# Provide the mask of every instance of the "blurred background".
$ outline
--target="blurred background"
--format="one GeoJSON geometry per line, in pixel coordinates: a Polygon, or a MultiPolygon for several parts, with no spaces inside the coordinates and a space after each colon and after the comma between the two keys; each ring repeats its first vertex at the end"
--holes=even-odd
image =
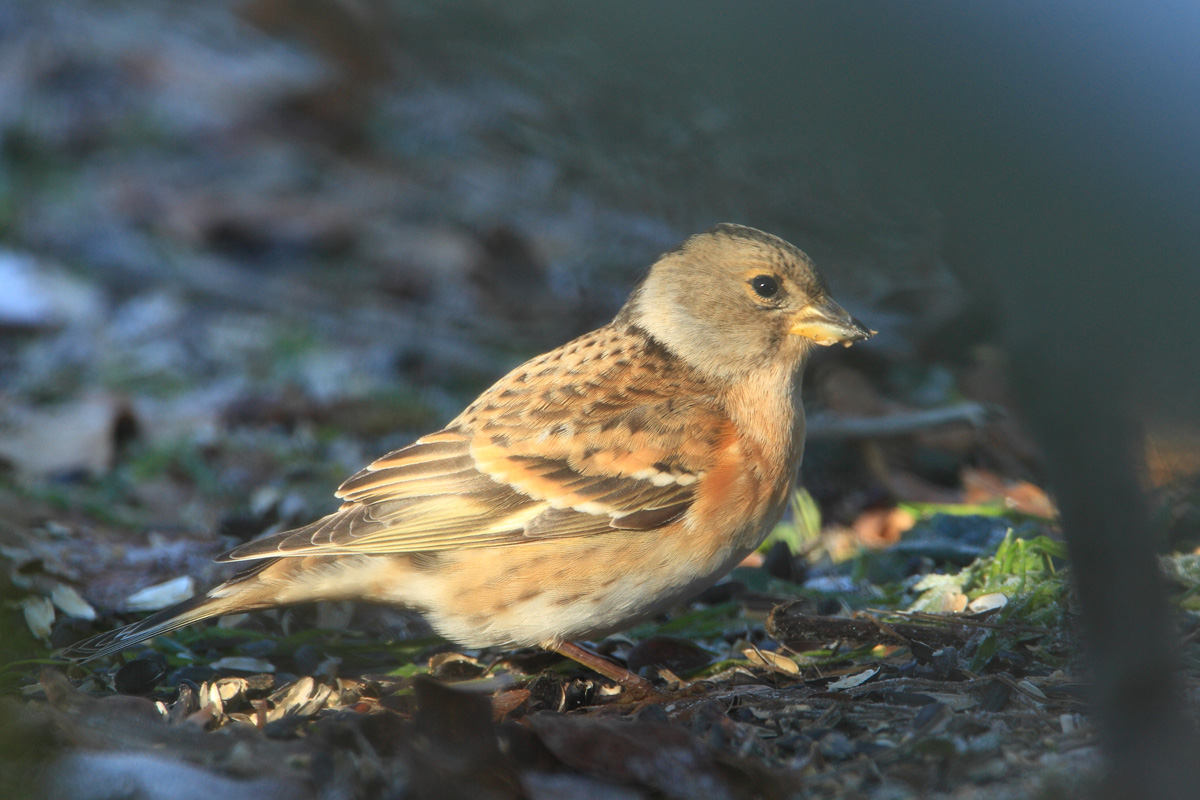
{"type": "MultiPolygon", "coordinates": [[[[717,52],[708,40],[723,41],[715,16],[688,17],[690,27],[661,42],[683,8],[662,7],[662,19],[648,20],[631,6],[583,12],[547,4],[262,1],[175,8],[152,3],[8,4],[0,18],[0,336],[0,457],[17,492],[184,536],[255,535],[281,515],[295,522],[332,507],[331,487],[363,463],[448,419],[477,392],[519,361],[607,321],[656,255],[721,220],[755,225],[793,240],[817,260],[844,304],[882,333],[871,345],[819,359],[809,407],[860,416],[945,405],[967,397],[1003,404],[1002,355],[989,346],[994,317],[975,312],[943,254],[945,215],[916,176],[877,168],[804,113],[789,84],[766,85],[763,64],[737,64],[746,51],[717,52]]],[[[849,523],[866,505],[958,493],[967,463],[1027,478],[1033,450],[1009,422],[1009,437],[961,426],[941,433],[949,442],[909,452],[898,474],[877,463],[875,479],[842,444],[830,456],[859,476],[851,497],[830,464],[812,470],[812,489],[835,516],[849,523]]],[[[221,545],[215,538],[206,550],[155,548],[153,570],[195,573],[221,545]]],[[[130,574],[87,584],[92,600],[110,606],[125,596],[130,574]]],[[[109,562],[80,553],[78,570],[109,562]]]]}
{"type": "Polygon", "coordinates": [[[725,220],[756,226],[792,241],[816,259],[843,305],[881,334],[862,347],[819,355],[804,389],[813,426],[802,476],[833,554],[888,546],[913,525],[912,504],[995,504],[1042,520],[1055,517],[1041,457],[1013,399],[1012,367],[1041,358],[1037,372],[1079,375],[1069,400],[1151,410],[1138,476],[1156,493],[1156,531],[1178,547],[1193,546],[1197,515],[1197,209],[1200,192],[1200,13],[1180,2],[1137,11],[1119,3],[1013,3],[987,10],[933,2],[918,12],[890,3],[827,4],[694,2],[567,4],[530,0],[215,0],[200,4],[62,0],[0,3],[0,555],[0,590],[24,611],[7,643],[33,653],[78,638],[90,625],[47,587],[69,585],[83,609],[128,608],[132,590],[184,574],[211,579],[210,558],[234,543],[333,509],[332,488],[364,463],[444,422],[512,365],[609,320],[645,267],[688,235],[725,220]],[[886,436],[839,425],[874,419],[886,436]]]}

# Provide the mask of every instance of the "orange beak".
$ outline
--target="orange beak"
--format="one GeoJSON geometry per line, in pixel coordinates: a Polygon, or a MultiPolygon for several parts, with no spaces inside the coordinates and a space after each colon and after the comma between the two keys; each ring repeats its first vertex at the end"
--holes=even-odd
{"type": "Polygon", "coordinates": [[[855,342],[869,338],[878,332],[867,328],[833,300],[828,297],[804,307],[793,317],[789,333],[808,338],[820,345],[825,346],[840,343],[848,347],[855,342]]]}

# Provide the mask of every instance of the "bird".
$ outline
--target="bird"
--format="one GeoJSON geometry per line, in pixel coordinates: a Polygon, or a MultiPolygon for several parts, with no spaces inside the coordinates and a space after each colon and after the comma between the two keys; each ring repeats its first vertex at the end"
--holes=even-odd
{"type": "Polygon", "coordinates": [[[221,585],[130,625],[90,637],[62,651],[69,660],[89,661],[207,618],[319,600],[361,600],[414,608],[441,636],[468,648],[541,646],[575,660],[628,687],[646,687],[645,680],[575,643],[604,637],[663,612],[716,582],[760,545],[781,517],[794,485],[803,451],[805,420],[801,399],[803,367],[816,347],[858,342],[875,335],[831,298],[827,282],[804,251],[778,237],[747,226],[725,223],[691,237],[655,261],[610,323],[518,366],[481,394],[446,426],[378,459],[349,478],[337,490],[341,508],[313,523],[241,544],[216,559],[246,566],[221,585]]]}

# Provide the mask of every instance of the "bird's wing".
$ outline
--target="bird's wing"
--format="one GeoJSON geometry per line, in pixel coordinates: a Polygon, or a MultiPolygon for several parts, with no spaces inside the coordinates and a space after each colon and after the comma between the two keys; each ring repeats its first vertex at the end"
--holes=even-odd
{"type": "Polygon", "coordinates": [[[635,330],[617,330],[610,325],[526,363],[498,382],[444,429],[381,458],[346,481],[337,492],[344,503],[338,511],[310,525],[250,542],[222,556],[220,560],[344,553],[406,553],[482,547],[625,530],[648,530],[667,524],[686,512],[714,454],[731,435],[731,425],[705,383],[674,357],[635,330]]]}

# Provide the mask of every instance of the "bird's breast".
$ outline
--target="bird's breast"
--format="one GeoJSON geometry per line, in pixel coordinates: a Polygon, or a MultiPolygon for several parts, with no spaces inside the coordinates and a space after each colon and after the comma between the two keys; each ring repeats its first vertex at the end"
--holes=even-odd
{"type": "Polygon", "coordinates": [[[780,516],[794,478],[796,464],[785,451],[763,445],[758,439],[748,436],[730,422],[719,438],[711,465],[697,485],[696,500],[688,516],[694,542],[705,555],[720,559],[726,553],[745,553],[757,547],[780,516]]]}

